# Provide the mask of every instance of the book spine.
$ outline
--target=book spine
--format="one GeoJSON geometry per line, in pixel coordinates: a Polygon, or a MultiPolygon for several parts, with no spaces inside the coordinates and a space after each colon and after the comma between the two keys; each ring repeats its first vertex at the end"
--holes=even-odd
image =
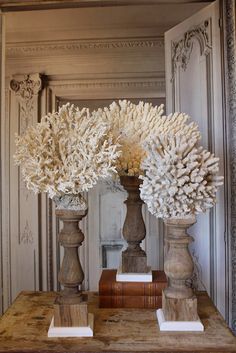
{"type": "Polygon", "coordinates": [[[158,283],[142,283],[138,284],[130,283],[116,282],[118,283],[102,283],[99,287],[99,295],[104,296],[153,296],[153,297],[162,295],[162,291],[166,288],[167,284],[166,282],[158,283]]]}
{"type": "Polygon", "coordinates": [[[133,296],[135,297],[129,296],[99,296],[99,307],[102,308],[137,308],[152,309],[156,309],[161,308],[162,304],[162,297],[160,296],[153,296],[149,297],[141,296],[133,296]]]}

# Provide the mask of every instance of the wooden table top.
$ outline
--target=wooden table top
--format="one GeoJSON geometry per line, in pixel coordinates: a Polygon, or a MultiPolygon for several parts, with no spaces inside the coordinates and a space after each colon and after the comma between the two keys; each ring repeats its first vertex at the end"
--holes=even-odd
{"type": "Polygon", "coordinates": [[[7,352],[31,352],[38,353],[55,352],[59,353],[104,352],[178,352],[236,352],[236,339],[226,325],[223,319],[214,306],[208,296],[204,293],[200,293],[198,297],[199,303],[199,314],[205,328],[205,332],[189,333],[180,333],[160,332],[156,319],[155,310],[137,309],[98,309],[98,298],[97,294],[89,293],[89,299],[90,303],[89,308],[95,315],[94,338],[47,338],[47,332],[53,313],[53,304],[56,294],[52,292],[22,292],[17,298],[13,304],[3,316],[0,321],[0,353],[7,352]]]}

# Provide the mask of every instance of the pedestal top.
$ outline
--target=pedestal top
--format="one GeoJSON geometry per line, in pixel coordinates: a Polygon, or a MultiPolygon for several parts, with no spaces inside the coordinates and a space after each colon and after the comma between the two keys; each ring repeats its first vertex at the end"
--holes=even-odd
{"type": "Polygon", "coordinates": [[[94,337],[88,338],[48,338],[47,333],[53,313],[53,303],[57,294],[53,292],[22,292],[0,320],[0,353],[6,352],[23,353],[29,352],[46,353],[53,352],[57,353],[102,352],[160,352],[200,352],[236,352],[236,339],[231,332],[209,298],[205,293],[200,293],[198,297],[199,303],[199,315],[205,328],[205,332],[185,333],[160,332],[156,318],[156,310],[136,309],[98,309],[98,296],[94,293],[89,293],[89,310],[95,314],[94,337]]]}

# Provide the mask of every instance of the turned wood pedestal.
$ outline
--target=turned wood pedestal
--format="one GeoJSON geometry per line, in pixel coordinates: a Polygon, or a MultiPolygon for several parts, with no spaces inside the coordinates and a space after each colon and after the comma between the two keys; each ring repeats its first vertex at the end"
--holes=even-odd
{"type": "Polygon", "coordinates": [[[202,331],[203,327],[199,320],[197,309],[197,299],[191,287],[187,285],[187,280],[191,279],[194,268],[193,260],[188,247],[193,240],[188,234],[186,230],[196,222],[195,216],[191,218],[181,219],[169,219],[165,220],[165,225],[167,228],[166,244],[167,248],[167,254],[164,263],[164,271],[168,280],[168,285],[162,294],[162,308],[163,320],[159,315],[159,323],[161,321],[170,322],[170,331],[175,329],[173,322],[177,322],[176,328],[184,327],[187,330],[195,330],[202,331]],[[178,325],[181,321],[186,323],[186,325],[178,325]]]}
{"type": "Polygon", "coordinates": [[[81,286],[84,279],[84,273],[80,263],[78,249],[83,244],[84,236],[79,227],[79,223],[86,215],[88,211],[60,210],[56,210],[56,214],[59,219],[63,221],[63,228],[59,234],[59,242],[64,248],[64,255],[61,268],[59,274],[59,281],[62,287],[61,291],[57,297],[54,304],[54,317],[49,330],[49,336],[88,336],[92,336],[93,317],[88,313],[87,296],[82,293],[81,286]],[[75,329],[69,330],[69,328],[78,328],[77,333],[75,329]],[[58,328],[64,328],[61,330],[58,328]]]}
{"type": "Polygon", "coordinates": [[[121,273],[147,273],[151,270],[147,265],[147,257],[145,252],[140,245],[146,234],[146,230],[142,214],[142,206],[143,202],[140,198],[140,193],[139,186],[141,182],[138,177],[130,176],[121,176],[120,179],[121,184],[128,193],[128,197],[125,203],[127,207],[127,212],[123,228],[123,236],[126,241],[128,245],[126,250],[122,252],[122,258],[121,273]]]}

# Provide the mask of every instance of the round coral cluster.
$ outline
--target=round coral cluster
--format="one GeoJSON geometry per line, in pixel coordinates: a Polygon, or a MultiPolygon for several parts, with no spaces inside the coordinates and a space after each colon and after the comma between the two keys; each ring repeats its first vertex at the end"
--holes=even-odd
{"type": "Polygon", "coordinates": [[[174,135],[169,134],[157,136],[155,140],[153,139],[146,143],[144,147],[147,155],[142,164],[142,166],[145,171],[145,176],[141,176],[143,183],[140,187],[141,193],[141,197],[148,207],[149,211],[157,217],[164,218],[177,217],[175,218],[187,217],[197,213],[204,212],[215,204],[216,198],[217,187],[222,184],[223,178],[216,175],[219,170],[218,158],[215,158],[214,155],[207,151],[197,145],[198,141],[197,137],[188,138],[184,133],[180,132],[174,135]]]}

